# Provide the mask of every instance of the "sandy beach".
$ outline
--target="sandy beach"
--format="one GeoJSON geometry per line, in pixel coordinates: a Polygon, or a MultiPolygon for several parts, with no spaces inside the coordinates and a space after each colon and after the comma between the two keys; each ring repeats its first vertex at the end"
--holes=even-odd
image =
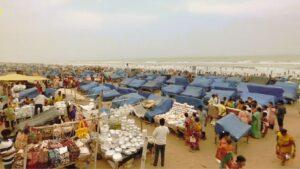
{"type": "MultiPolygon", "coordinates": [[[[166,151],[166,156],[165,167],[154,167],[152,164],[153,160],[153,156],[150,154],[147,155],[146,164],[147,169],[163,168],[166,169],[215,169],[219,167],[214,157],[216,152],[216,146],[214,143],[214,128],[209,125],[206,129],[207,135],[207,140],[200,142],[200,152],[190,152],[189,147],[185,146],[184,141],[173,133],[168,136],[166,151]]],[[[274,131],[270,130],[266,136],[267,137],[257,140],[250,137],[248,145],[246,142],[246,138],[241,139],[238,145],[238,155],[245,155],[247,162],[245,169],[296,169],[300,168],[300,159],[299,152],[294,159],[290,160],[285,166],[281,166],[280,163],[275,154],[276,136],[275,132],[278,128],[277,125],[274,131]]],[[[299,123],[300,119],[300,104],[299,102],[293,105],[287,105],[287,113],[284,126],[296,141],[296,144],[299,143],[300,137],[299,123]]],[[[97,168],[106,169],[110,169],[110,166],[104,159],[97,162],[97,168]]],[[[143,122],[143,128],[147,128],[148,134],[152,134],[156,124],[148,124],[143,122]]],[[[136,159],[133,164],[132,169],[139,169],[141,163],[140,159],[136,159]]],[[[134,117],[136,119],[136,123],[140,125],[140,120],[134,117]]],[[[83,164],[78,164],[78,166],[83,167],[83,164]]],[[[94,167],[92,163],[90,167],[94,167]]]]}

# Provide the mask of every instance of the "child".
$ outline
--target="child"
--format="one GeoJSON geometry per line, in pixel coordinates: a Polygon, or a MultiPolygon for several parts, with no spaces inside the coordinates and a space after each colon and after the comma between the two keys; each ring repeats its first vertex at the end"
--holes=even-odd
{"type": "Polygon", "coordinates": [[[266,134],[267,134],[269,126],[269,124],[267,116],[267,112],[263,112],[262,121],[262,135],[264,138],[266,134]]]}

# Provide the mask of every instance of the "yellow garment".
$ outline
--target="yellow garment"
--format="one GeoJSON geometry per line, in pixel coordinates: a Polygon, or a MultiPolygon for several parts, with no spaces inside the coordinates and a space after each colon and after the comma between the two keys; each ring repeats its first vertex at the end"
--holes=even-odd
{"type": "Polygon", "coordinates": [[[63,101],[63,97],[58,95],[58,96],[55,97],[55,102],[58,102],[63,101]]]}
{"type": "Polygon", "coordinates": [[[11,108],[7,108],[5,111],[5,115],[8,121],[13,121],[17,118],[16,117],[14,113],[14,109],[10,107],[11,108]]]}
{"type": "Polygon", "coordinates": [[[219,113],[218,115],[223,117],[227,114],[226,111],[226,107],[224,105],[220,104],[218,105],[219,113]]]}
{"type": "Polygon", "coordinates": [[[291,154],[292,152],[293,144],[292,144],[294,141],[293,137],[287,134],[284,136],[280,133],[282,132],[278,132],[277,136],[278,138],[277,144],[279,147],[279,152],[282,153],[286,153],[291,154]]]}

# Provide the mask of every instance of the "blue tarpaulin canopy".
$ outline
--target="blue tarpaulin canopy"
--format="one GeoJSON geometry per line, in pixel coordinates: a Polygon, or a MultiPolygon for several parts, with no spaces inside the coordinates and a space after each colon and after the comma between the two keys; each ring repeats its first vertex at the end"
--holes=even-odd
{"type": "Polygon", "coordinates": [[[206,93],[205,98],[207,99],[212,98],[210,97],[214,94],[217,94],[221,99],[225,97],[228,99],[230,98],[234,98],[236,97],[236,93],[235,91],[225,90],[218,90],[212,89],[211,91],[206,93]]]}
{"type": "Polygon", "coordinates": [[[147,82],[141,86],[142,89],[151,90],[157,90],[161,88],[162,84],[162,83],[154,81],[149,81],[147,82]]]}
{"type": "Polygon", "coordinates": [[[173,76],[168,80],[165,82],[169,84],[181,85],[185,86],[188,85],[188,81],[185,77],[179,76],[173,76]]]}
{"type": "Polygon", "coordinates": [[[145,119],[149,121],[149,122],[153,122],[156,115],[163,114],[167,112],[171,109],[173,104],[173,100],[171,99],[163,99],[153,110],[146,113],[145,115],[145,119]]]}
{"type": "Polygon", "coordinates": [[[214,82],[211,84],[211,88],[213,89],[222,90],[231,90],[236,91],[236,87],[237,87],[235,84],[227,82],[214,82]]]}
{"type": "Polygon", "coordinates": [[[80,89],[83,91],[87,91],[99,85],[98,84],[97,82],[93,82],[80,86],[80,89]]]}
{"type": "Polygon", "coordinates": [[[228,132],[235,141],[239,141],[242,137],[246,136],[250,132],[251,126],[241,121],[235,114],[231,113],[230,113],[216,122],[215,130],[217,134],[220,134],[225,131],[228,132]]]}
{"type": "Polygon", "coordinates": [[[176,95],[175,98],[176,101],[180,103],[188,103],[186,104],[191,105],[195,107],[196,108],[202,107],[203,106],[203,102],[202,99],[197,98],[193,97],[178,95],[176,95]]]}
{"type": "Polygon", "coordinates": [[[284,90],[283,97],[286,99],[291,100],[295,101],[293,100],[297,100],[297,91],[299,87],[298,84],[290,82],[279,82],[279,81],[275,83],[274,86],[276,86],[280,87],[284,90]]]}
{"type": "Polygon", "coordinates": [[[120,93],[114,89],[114,90],[103,91],[103,101],[107,101],[111,100],[116,97],[119,97],[120,95],[120,93]]]}
{"type": "Polygon", "coordinates": [[[132,93],[136,93],[137,91],[135,89],[123,87],[120,87],[116,89],[121,95],[132,93]]]}
{"type": "Polygon", "coordinates": [[[136,79],[132,80],[128,85],[128,87],[131,87],[137,89],[141,87],[142,85],[146,83],[146,80],[136,79]]]}
{"type": "Polygon", "coordinates": [[[95,96],[99,95],[102,91],[107,91],[112,89],[104,85],[100,85],[98,86],[97,86],[89,90],[89,95],[95,95],[95,96]]]}
{"type": "Polygon", "coordinates": [[[134,77],[130,78],[126,78],[122,80],[121,85],[125,85],[125,86],[129,84],[129,83],[135,79],[134,77]]]}
{"type": "Polygon", "coordinates": [[[160,83],[165,83],[167,79],[167,77],[165,76],[158,76],[153,80],[160,83]]]}
{"type": "Polygon", "coordinates": [[[196,98],[200,98],[204,96],[205,94],[205,92],[203,88],[194,86],[187,86],[185,90],[181,93],[181,95],[194,97],[196,98]]]}
{"type": "Polygon", "coordinates": [[[38,94],[37,88],[35,87],[27,89],[26,89],[20,92],[19,93],[19,98],[18,96],[19,100],[26,98],[26,97],[31,98],[35,98],[38,94]]]}
{"type": "Polygon", "coordinates": [[[243,92],[242,92],[240,97],[244,100],[247,100],[249,96],[250,97],[253,98],[255,100],[261,105],[268,105],[270,101],[271,102],[274,104],[275,104],[275,96],[262,94],[257,93],[243,92]]]}
{"type": "Polygon", "coordinates": [[[213,79],[204,78],[204,77],[199,76],[195,78],[191,84],[190,82],[190,85],[199,87],[208,88],[209,88],[212,83],[213,83],[213,79]]]}
{"type": "Polygon", "coordinates": [[[280,87],[272,85],[267,85],[251,84],[247,84],[248,90],[249,92],[253,93],[257,93],[262,94],[271,95],[275,96],[277,102],[278,101],[283,99],[283,96],[284,90],[280,87]]]}
{"type": "Polygon", "coordinates": [[[112,106],[113,108],[117,108],[126,104],[129,105],[134,105],[145,99],[146,98],[136,93],[129,93],[131,94],[127,94],[113,99],[112,102],[112,106]]]}
{"type": "Polygon", "coordinates": [[[176,85],[170,84],[172,85],[169,85],[162,87],[162,92],[166,95],[174,95],[174,94],[176,95],[184,91],[184,86],[180,85],[176,85]]]}

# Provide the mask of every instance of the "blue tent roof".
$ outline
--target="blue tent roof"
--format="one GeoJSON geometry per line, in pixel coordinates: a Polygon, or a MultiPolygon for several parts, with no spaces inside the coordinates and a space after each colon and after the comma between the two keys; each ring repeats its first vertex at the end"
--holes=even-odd
{"type": "Polygon", "coordinates": [[[231,113],[230,113],[216,122],[215,130],[217,134],[220,134],[225,131],[229,133],[230,133],[231,137],[236,141],[240,140],[241,138],[245,136],[250,132],[251,126],[241,121],[235,114],[231,113]]]}
{"type": "Polygon", "coordinates": [[[297,98],[297,91],[299,87],[298,84],[290,82],[277,82],[273,85],[276,86],[281,87],[284,91],[283,96],[285,99],[296,100],[297,98]]]}
{"type": "Polygon", "coordinates": [[[193,97],[186,96],[180,95],[176,95],[175,98],[176,101],[180,103],[188,103],[186,104],[191,105],[195,107],[196,108],[202,107],[203,106],[203,102],[202,99],[197,98],[193,97]]]}
{"type": "Polygon", "coordinates": [[[232,84],[233,83],[223,82],[214,82],[211,84],[211,88],[213,89],[222,90],[231,90],[235,91],[236,89],[236,85],[232,84]]]}
{"type": "Polygon", "coordinates": [[[168,80],[165,82],[169,84],[181,85],[185,86],[188,85],[188,81],[185,77],[179,76],[173,76],[168,80]]]}
{"type": "Polygon", "coordinates": [[[111,100],[116,97],[119,97],[120,95],[120,93],[114,89],[115,90],[111,90],[103,91],[103,101],[106,101],[111,100]]]}
{"type": "Polygon", "coordinates": [[[145,115],[145,119],[149,121],[149,122],[153,122],[154,121],[153,119],[156,115],[163,114],[167,112],[171,109],[173,104],[173,100],[171,99],[164,99],[166,100],[162,100],[161,103],[158,104],[153,110],[146,113],[145,115]]]}
{"type": "Polygon", "coordinates": [[[143,89],[147,89],[151,90],[160,89],[162,85],[162,83],[154,81],[150,81],[146,82],[145,84],[143,84],[141,88],[143,89]]]}
{"type": "Polygon", "coordinates": [[[205,92],[203,88],[194,86],[187,86],[185,90],[181,93],[181,95],[194,97],[197,98],[203,97],[205,94],[205,92]]]}
{"type": "Polygon", "coordinates": [[[233,97],[233,98],[237,96],[235,95],[238,94],[234,91],[226,90],[220,90],[212,89],[211,91],[206,93],[205,98],[207,99],[212,98],[210,97],[214,94],[218,94],[219,98],[223,98],[226,97],[227,99],[233,97]]]}
{"type": "Polygon", "coordinates": [[[122,80],[121,85],[127,85],[136,78],[131,77],[133,78],[126,78],[122,80]]]}
{"type": "Polygon", "coordinates": [[[80,89],[83,91],[87,91],[99,85],[98,84],[97,82],[93,82],[80,86],[80,89]]]}
{"type": "Polygon", "coordinates": [[[243,100],[247,100],[248,98],[249,97],[253,98],[255,100],[261,105],[268,105],[270,101],[271,102],[274,104],[275,104],[275,96],[263,94],[255,93],[246,92],[242,92],[240,96],[243,100]]]}
{"type": "Polygon", "coordinates": [[[31,98],[35,98],[38,94],[37,88],[35,87],[27,89],[26,89],[20,92],[19,93],[19,97],[18,97],[20,100],[26,98],[26,97],[31,98]]]}
{"type": "Polygon", "coordinates": [[[210,79],[198,76],[198,77],[195,78],[191,84],[190,82],[190,85],[200,87],[209,88],[212,83],[213,83],[213,79],[210,79]]]}
{"type": "Polygon", "coordinates": [[[107,91],[112,89],[104,85],[100,85],[98,86],[97,86],[89,90],[89,95],[98,95],[103,91],[107,91]]]}
{"type": "Polygon", "coordinates": [[[136,88],[140,88],[142,85],[146,83],[146,80],[135,79],[131,81],[128,85],[128,87],[136,88]]]}
{"type": "Polygon", "coordinates": [[[162,92],[167,95],[171,95],[178,94],[184,91],[184,86],[180,85],[176,85],[170,84],[172,85],[169,85],[162,87],[162,92]]]}
{"type": "Polygon", "coordinates": [[[116,108],[122,106],[126,104],[128,105],[132,105],[136,104],[145,99],[146,98],[136,93],[129,93],[131,94],[127,94],[113,99],[112,102],[112,107],[116,108]]]}
{"type": "Polygon", "coordinates": [[[136,93],[137,91],[135,89],[123,87],[119,87],[116,89],[120,94],[124,95],[122,94],[136,93]]]}
{"type": "Polygon", "coordinates": [[[165,83],[167,79],[167,77],[165,76],[158,76],[153,80],[160,83],[165,83]]]}

